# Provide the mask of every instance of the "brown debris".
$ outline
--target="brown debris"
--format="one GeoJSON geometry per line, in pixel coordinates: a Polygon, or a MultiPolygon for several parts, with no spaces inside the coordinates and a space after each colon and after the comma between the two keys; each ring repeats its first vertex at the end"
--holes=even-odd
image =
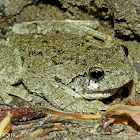
{"type": "Polygon", "coordinates": [[[128,120],[120,117],[123,115],[125,115],[132,118],[133,121],[139,126],[140,126],[140,106],[135,106],[120,104],[116,104],[112,106],[107,110],[106,111],[104,114],[102,119],[103,123],[102,128],[106,128],[109,125],[115,121],[120,122],[124,124],[128,124],[128,120]]]}
{"type": "Polygon", "coordinates": [[[36,118],[40,118],[45,116],[43,112],[41,111],[36,111],[35,108],[31,107],[21,107],[23,108],[9,109],[2,109],[1,107],[0,112],[0,120],[1,120],[9,114],[9,113],[12,114],[11,122],[20,121],[31,120],[36,118]]]}
{"type": "Polygon", "coordinates": [[[18,10],[20,11],[18,11],[15,13],[14,13],[2,18],[1,20],[0,18],[0,23],[1,23],[14,16],[19,15],[24,8],[35,3],[33,0],[32,2],[30,2],[26,4],[21,8],[18,10]]]}

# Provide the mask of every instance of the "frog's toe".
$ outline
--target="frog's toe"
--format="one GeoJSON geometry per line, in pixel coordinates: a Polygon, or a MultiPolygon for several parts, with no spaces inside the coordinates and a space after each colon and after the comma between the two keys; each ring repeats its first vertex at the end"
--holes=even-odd
{"type": "Polygon", "coordinates": [[[33,97],[29,94],[28,94],[27,90],[13,87],[11,85],[10,89],[11,88],[10,90],[13,90],[9,93],[12,95],[18,96],[19,97],[27,101],[32,101],[33,99],[33,97]]]}
{"type": "MultiPolygon", "coordinates": [[[[21,94],[15,94],[15,96],[17,96],[25,100],[30,102],[31,101],[33,100],[33,97],[29,94],[28,93],[26,90],[20,90],[19,93],[21,94]]],[[[13,93],[13,95],[14,95],[14,94],[13,93]]]]}
{"type": "Polygon", "coordinates": [[[9,94],[17,96],[27,101],[32,101],[33,99],[31,95],[29,94],[28,94],[27,90],[18,88],[16,88],[5,83],[1,83],[1,96],[5,103],[10,103],[12,101],[12,97],[9,97],[11,96],[7,94],[9,94]]]}
{"type": "Polygon", "coordinates": [[[1,95],[0,95],[4,102],[4,103],[8,104],[12,101],[13,101],[12,97],[6,93],[4,92],[2,92],[1,95]]]}

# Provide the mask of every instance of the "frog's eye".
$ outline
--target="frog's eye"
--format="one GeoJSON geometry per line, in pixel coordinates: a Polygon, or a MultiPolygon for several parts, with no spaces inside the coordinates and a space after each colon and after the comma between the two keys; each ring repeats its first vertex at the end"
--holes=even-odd
{"type": "Polygon", "coordinates": [[[92,67],[91,69],[90,67],[88,74],[90,79],[94,79],[99,80],[103,79],[104,75],[104,73],[103,69],[102,69],[99,67],[92,67]]]}

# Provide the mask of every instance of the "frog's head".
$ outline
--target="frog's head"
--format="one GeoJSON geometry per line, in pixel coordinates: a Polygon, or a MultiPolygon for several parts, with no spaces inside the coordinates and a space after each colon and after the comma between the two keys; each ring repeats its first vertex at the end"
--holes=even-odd
{"type": "Polygon", "coordinates": [[[88,70],[82,75],[80,75],[73,79],[73,80],[70,84],[71,88],[72,88],[77,92],[83,97],[87,99],[102,99],[107,98],[110,96],[111,96],[121,87],[133,80],[133,68],[130,64],[128,57],[128,53],[124,51],[124,49],[123,48],[119,46],[120,47],[108,48],[107,47],[106,51],[102,50],[102,54],[99,55],[97,61],[88,67],[88,70]]]}

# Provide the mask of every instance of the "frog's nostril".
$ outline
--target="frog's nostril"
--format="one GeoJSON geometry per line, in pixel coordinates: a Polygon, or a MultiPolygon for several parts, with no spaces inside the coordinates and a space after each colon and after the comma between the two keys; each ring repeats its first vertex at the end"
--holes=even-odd
{"type": "Polygon", "coordinates": [[[90,79],[94,79],[99,80],[103,79],[104,75],[104,73],[103,69],[102,69],[99,67],[92,67],[91,69],[90,67],[88,74],[90,79]]]}

